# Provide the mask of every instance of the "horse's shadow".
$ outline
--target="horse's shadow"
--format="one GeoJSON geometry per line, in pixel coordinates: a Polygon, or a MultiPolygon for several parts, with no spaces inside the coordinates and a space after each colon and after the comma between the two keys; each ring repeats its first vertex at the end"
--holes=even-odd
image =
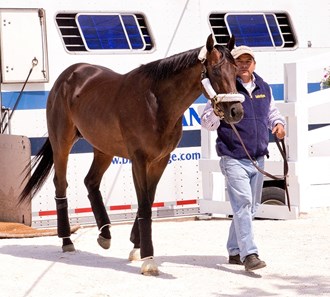
{"type": "MultiPolygon", "coordinates": [[[[8,245],[0,247],[0,253],[20,258],[25,258],[49,261],[50,262],[65,263],[69,265],[83,266],[87,267],[108,269],[136,274],[140,272],[140,265],[136,265],[137,262],[129,262],[127,258],[122,258],[109,256],[105,256],[98,254],[81,250],[77,250],[76,252],[63,253],[58,246],[48,245],[39,246],[31,245],[8,245]]],[[[227,258],[223,256],[215,255],[174,255],[176,256],[158,255],[155,260],[159,265],[160,272],[159,278],[170,279],[176,279],[172,274],[162,272],[162,263],[172,263],[176,265],[187,265],[193,267],[201,267],[226,271],[237,274],[247,274],[243,271],[226,268],[227,258]]]]}

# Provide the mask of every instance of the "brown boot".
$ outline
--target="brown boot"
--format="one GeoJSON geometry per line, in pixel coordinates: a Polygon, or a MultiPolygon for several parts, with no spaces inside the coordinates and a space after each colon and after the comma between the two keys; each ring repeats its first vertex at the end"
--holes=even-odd
{"type": "Polygon", "coordinates": [[[251,254],[246,257],[244,261],[245,269],[247,271],[249,271],[259,269],[266,267],[266,263],[258,258],[258,255],[254,254],[251,254]]]}
{"type": "Polygon", "coordinates": [[[235,256],[229,255],[229,259],[228,263],[231,264],[239,265],[243,265],[243,264],[240,259],[240,255],[239,254],[237,255],[233,255],[235,256]]]}

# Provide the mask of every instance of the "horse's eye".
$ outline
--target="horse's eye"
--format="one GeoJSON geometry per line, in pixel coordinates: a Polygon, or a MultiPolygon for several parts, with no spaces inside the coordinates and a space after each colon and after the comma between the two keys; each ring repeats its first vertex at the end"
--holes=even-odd
{"type": "Polygon", "coordinates": [[[212,67],[212,74],[217,76],[221,76],[221,74],[220,67],[212,67]]]}

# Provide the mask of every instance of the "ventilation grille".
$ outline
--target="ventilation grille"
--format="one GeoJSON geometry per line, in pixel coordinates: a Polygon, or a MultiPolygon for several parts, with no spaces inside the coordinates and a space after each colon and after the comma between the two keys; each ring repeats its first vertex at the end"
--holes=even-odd
{"type": "Polygon", "coordinates": [[[73,52],[80,52],[87,51],[87,50],[84,45],[83,40],[81,36],[75,20],[75,18],[76,14],[65,14],[61,13],[56,16],[56,21],[59,29],[62,36],[63,41],[68,51],[73,52]]]}

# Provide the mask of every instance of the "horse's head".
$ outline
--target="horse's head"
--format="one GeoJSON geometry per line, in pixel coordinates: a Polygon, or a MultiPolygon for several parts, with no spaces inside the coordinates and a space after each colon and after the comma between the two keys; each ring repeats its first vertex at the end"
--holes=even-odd
{"type": "Polygon", "coordinates": [[[205,76],[209,79],[210,89],[208,92],[206,85],[203,83],[207,96],[212,102],[213,107],[219,112],[220,112],[224,120],[228,123],[237,123],[243,118],[244,112],[242,104],[244,96],[238,93],[236,87],[236,72],[237,68],[234,59],[230,53],[234,46],[235,40],[233,36],[227,44],[227,46],[215,45],[212,35],[209,35],[206,44],[203,62],[204,66],[205,76]]]}

